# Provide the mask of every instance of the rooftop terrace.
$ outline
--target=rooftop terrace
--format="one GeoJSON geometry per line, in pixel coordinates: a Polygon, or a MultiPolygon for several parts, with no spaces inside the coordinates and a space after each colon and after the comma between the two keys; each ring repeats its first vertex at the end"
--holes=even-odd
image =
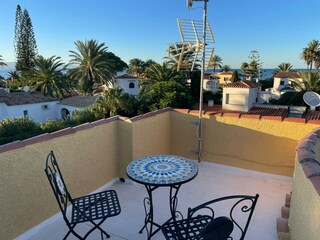
{"type": "MultiPolygon", "coordinates": [[[[73,196],[81,196],[94,191],[119,178],[126,178],[125,168],[132,160],[145,156],[157,154],[170,154],[196,160],[197,142],[196,131],[198,118],[195,111],[168,108],[132,118],[113,117],[16,142],[0,146],[0,206],[0,240],[19,239],[59,239],[66,231],[66,226],[61,220],[51,219],[59,210],[44,172],[44,161],[48,153],[53,150],[58,160],[69,189],[73,196]]],[[[285,205],[285,195],[292,191],[292,195],[289,219],[283,219],[286,223],[285,236],[291,236],[291,240],[318,240],[320,233],[320,167],[319,160],[320,146],[319,142],[320,136],[319,121],[302,121],[298,118],[264,117],[253,115],[219,114],[203,114],[203,162],[201,162],[199,175],[192,181],[182,186],[179,196],[178,208],[185,214],[187,207],[192,207],[211,199],[227,195],[242,194],[261,194],[249,230],[247,239],[277,240],[276,221],[280,215],[281,207],[285,205]]],[[[143,186],[127,181],[125,183],[117,182],[111,187],[117,190],[122,208],[122,214],[106,221],[105,227],[112,235],[114,239],[145,239],[145,235],[141,236],[137,232],[143,221],[144,210],[141,200],[147,195],[143,186]]],[[[162,209],[167,209],[163,200],[167,195],[166,189],[160,189],[156,194],[159,218],[166,219],[167,215],[162,209]]],[[[154,239],[162,239],[160,232],[154,239]]],[[[93,235],[91,239],[98,239],[93,235]]]]}

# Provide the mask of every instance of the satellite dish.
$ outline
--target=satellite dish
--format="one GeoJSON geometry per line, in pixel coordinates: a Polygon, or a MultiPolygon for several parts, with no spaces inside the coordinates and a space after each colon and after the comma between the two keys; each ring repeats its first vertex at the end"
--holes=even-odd
{"type": "Polygon", "coordinates": [[[188,9],[192,8],[193,2],[193,0],[187,0],[187,5],[188,9]]]}
{"type": "Polygon", "coordinates": [[[303,99],[305,103],[311,107],[311,110],[316,110],[314,109],[318,106],[320,106],[320,95],[315,92],[307,92],[303,95],[303,99]]]}

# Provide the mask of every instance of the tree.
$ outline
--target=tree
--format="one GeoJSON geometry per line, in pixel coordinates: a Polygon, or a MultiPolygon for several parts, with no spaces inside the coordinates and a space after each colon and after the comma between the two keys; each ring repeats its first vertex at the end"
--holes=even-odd
{"type": "Polygon", "coordinates": [[[319,64],[320,58],[320,42],[317,40],[313,40],[309,42],[307,47],[305,48],[303,48],[303,50],[300,56],[302,60],[303,60],[306,62],[307,66],[308,69],[309,67],[309,71],[311,71],[313,67],[313,65],[314,63],[317,70],[318,70],[320,66],[320,62],[319,64]]]}
{"type": "Polygon", "coordinates": [[[231,79],[230,79],[232,83],[237,82],[241,80],[240,78],[237,70],[233,71],[233,73],[231,79]]]}
{"type": "Polygon", "coordinates": [[[222,66],[222,58],[220,56],[216,55],[214,55],[210,61],[209,64],[209,68],[213,68],[213,69],[215,73],[216,68],[221,68],[222,66]]]}
{"type": "Polygon", "coordinates": [[[140,110],[142,113],[164,108],[166,107],[181,108],[189,108],[192,104],[192,99],[189,88],[188,88],[180,83],[175,81],[160,81],[153,83],[149,91],[145,92],[144,94],[140,96],[140,110]]]}
{"type": "Polygon", "coordinates": [[[250,75],[252,79],[256,78],[260,78],[262,73],[261,71],[262,63],[260,60],[260,56],[258,52],[259,51],[254,50],[252,51],[251,51],[249,56],[248,57],[250,61],[242,63],[241,68],[241,69],[245,75],[250,75]]]}
{"type": "Polygon", "coordinates": [[[45,58],[40,56],[34,60],[35,68],[30,71],[31,79],[29,83],[30,87],[35,91],[41,91],[44,95],[49,95],[60,98],[64,98],[65,93],[69,92],[69,90],[66,79],[63,73],[65,69],[62,62],[60,57],[53,56],[49,58],[45,58]]]}
{"type": "Polygon", "coordinates": [[[14,70],[15,71],[10,70],[8,73],[8,78],[6,79],[11,80],[19,80],[20,77],[19,72],[14,70]]]}
{"type": "Polygon", "coordinates": [[[170,68],[168,62],[163,62],[163,64],[162,65],[158,64],[157,63],[150,66],[145,74],[145,80],[141,81],[141,95],[150,90],[150,89],[155,82],[168,81],[177,81],[184,85],[187,84],[182,80],[185,78],[182,78],[181,74],[174,69],[170,68]]]}
{"type": "Polygon", "coordinates": [[[126,69],[127,67],[128,69],[128,65],[125,62],[121,60],[121,58],[117,56],[112,52],[106,52],[105,55],[106,53],[106,58],[112,60],[113,64],[113,67],[114,71],[119,72],[120,72],[126,69]]]}
{"type": "Polygon", "coordinates": [[[226,72],[231,71],[231,67],[228,65],[223,65],[221,68],[222,72],[226,72]]]}
{"type": "Polygon", "coordinates": [[[293,67],[290,63],[286,63],[282,62],[284,63],[279,64],[277,68],[273,73],[273,75],[275,75],[280,72],[289,72],[292,68],[293,67]]]}
{"type": "Polygon", "coordinates": [[[106,117],[115,116],[119,114],[130,117],[134,116],[137,112],[138,107],[138,103],[137,99],[133,96],[123,92],[123,89],[119,87],[115,87],[117,88],[109,88],[105,91],[103,96],[98,102],[96,107],[103,108],[106,115],[106,117]]]}
{"type": "Polygon", "coordinates": [[[2,55],[0,55],[0,66],[7,66],[7,65],[4,61],[2,57],[2,55]]]}
{"type": "Polygon", "coordinates": [[[101,85],[108,83],[112,84],[112,82],[116,72],[115,71],[112,59],[108,58],[107,49],[104,43],[99,43],[98,41],[91,39],[84,42],[80,41],[76,41],[75,43],[77,51],[69,51],[71,59],[69,63],[70,65],[74,64],[76,67],[69,70],[68,75],[74,80],[79,82],[79,90],[83,93],[87,95],[92,95],[95,88],[101,85]]]}
{"type": "Polygon", "coordinates": [[[22,12],[19,4],[17,7],[16,13],[15,36],[14,44],[15,48],[16,56],[16,70],[21,72],[24,76],[26,72],[27,72],[34,67],[33,61],[37,54],[37,48],[35,36],[31,19],[27,10],[26,9],[22,12]]]}
{"type": "Polygon", "coordinates": [[[139,79],[142,73],[143,74],[145,70],[145,62],[142,60],[138,58],[134,58],[130,60],[129,63],[128,73],[131,74],[132,74],[138,77],[139,79]]]}

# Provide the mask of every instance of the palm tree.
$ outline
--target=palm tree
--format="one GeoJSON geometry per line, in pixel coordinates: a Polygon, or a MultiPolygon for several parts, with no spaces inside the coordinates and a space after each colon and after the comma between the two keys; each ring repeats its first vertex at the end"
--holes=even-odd
{"type": "Polygon", "coordinates": [[[145,69],[145,65],[146,63],[142,60],[138,58],[134,58],[130,60],[129,63],[128,73],[131,74],[132,74],[138,77],[139,79],[140,77],[140,75],[144,73],[145,69]]]}
{"type": "Polygon", "coordinates": [[[0,66],[7,66],[7,65],[4,61],[2,57],[2,55],[0,55],[0,66]]]}
{"type": "Polygon", "coordinates": [[[75,43],[77,51],[70,51],[70,55],[71,59],[69,65],[75,64],[77,66],[69,70],[69,76],[73,79],[77,80],[80,84],[80,91],[87,95],[92,95],[95,87],[101,85],[108,83],[112,83],[112,81],[116,73],[113,67],[113,63],[112,59],[108,58],[107,54],[107,48],[104,43],[99,43],[98,41],[91,39],[84,42],[80,41],[76,41],[75,43]]]}
{"type": "Polygon", "coordinates": [[[62,62],[60,57],[53,56],[49,58],[45,58],[42,56],[40,56],[34,60],[35,68],[30,71],[31,80],[29,81],[29,85],[32,90],[36,91],[40,91],[44,94],[54,96],[59,98],[63,98],[65,93],[67,93],[69,90],[66,79],[63,73],[64,69],[65,71],[64,63],[62,62]]]}
{"type": "Polygon", "coordinates": [[[169,68],[169,63],[164,61],[162,65],[158,64],[154,64],[150,66],[149,70],[147,73],[146,78],[153,81],[172,81],[176,80],[180,78],[180,76],[179,72],[178,72],[173,69],[169,68]]]}
{"type": "Polygon", "coordinates": [[[221,69],[223,72],[227,72],[231,71],[231,67],[228,65],[223,65],[221,68],[221,69]]]}
{"type": "Polygon", "coordinates": [[[213,69],[215,73],[216,68],[221,68],[222,66],[222,58],[220,56],[216,55],[214,55],[210,61],[209,63],[209,67],[207,68],[213,68],[213,69]]]}
{"type": "Polygon", "coordinates": [[[19,72],[15,70],[14,71],[10,70],[8,73],[8,79],[11,80],[18,80],[20,77],[19,72]]]}
{"type": "Polygon", "coordinates": [[[314,62],[317,68],[318,66],[317,70],[319,67],[319,61],[318,63],[320,56],[320,42],[317,40],[313,40],[309,42],[307,47],[305,49],[304,47],[300,57],[306,62],[307,66],[307,69],[309,66],[309,71],[311,71],[313,67],[313,64],[314,62]]]}
{"type": "Polygon", "coordinates": [[[289,63],[284,63],[284,62],[280,64],[279,64],[277,68],[273,73],[275,75],[280,72],[289,72],[293,66],[289,63]]]}
{"type": "Polygon", "coordinates": [[[104,106],[106,110],[107,116],[114,116],[118,115],[119,111],[124,108],[125,104],[123,100],[123,94],[124,96],[123,89],[119,87],[115,87],[117,88],[109,88],[104,92],[104,96],[103,97],[100,101],[100,105],[104,106]]]}
{"type": "Polygon", "coordinates": [[[163,64],[162,65],[158,64],[154,64],[149,67],[148,70],[145,75],[145,80],[141,82],[141,95],[150,90],[150,89],[155,82],[160,82],[167,81],[165,82],[172,81],[182,81],[182,78],[179,72],[178,72],[174,69],[170,68],[168,62],[163,62],[163,64]]]}

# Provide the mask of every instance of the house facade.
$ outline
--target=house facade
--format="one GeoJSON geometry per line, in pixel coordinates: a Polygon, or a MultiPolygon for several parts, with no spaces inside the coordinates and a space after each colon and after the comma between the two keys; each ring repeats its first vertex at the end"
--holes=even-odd
{"type": "Polygon", "coordinates": [[[245,80],[241,81],[240,81],[230,84],[228,84],[224,85],[223,90],[223,99],[222,108],[226,110],[230,110],[247,112],[250,108],[254,106],[254,104],[258,102],[259,91],[261,90],[261,85],[258,83],[245,80]]]}
{"type": "Polygon", "coordinates": [[[59,101],[59,99],[50,96],[46,96],[40,93],[15,92],[11,93],[4,89],[0,89],[0,119],[11,117],[16,118],[25,116],[36,122],[44,122],[48,119],[58,119],[57,110],[57,104],[59,101]]]}
{"type": "Polygon", "coordinates": [[[259,103],[261,103],[268,102],[271,98],[275,99],[279,99],[282,93],[290,91],[295,91],[293,90],[286,90],[282,91],[283,87],[290,86],[291,82],[291,79],[297,79],[302,81],[301,77],[299,76],[298,72],[279,72],[274,76],[274,80],[273,87],[271,88],[266,89],[266,91],[261,91],[259,97],[259,103]]]}
{"type": "Polygon", "coordinates": [[[139,80],[136,76],[128,74],[125,74],[115,77],[114,81],[113,86],[111,85],[108,87],[119,87],[123,89],[125,93],[127,93],[137,97],[139,94],[139,80]]]}

